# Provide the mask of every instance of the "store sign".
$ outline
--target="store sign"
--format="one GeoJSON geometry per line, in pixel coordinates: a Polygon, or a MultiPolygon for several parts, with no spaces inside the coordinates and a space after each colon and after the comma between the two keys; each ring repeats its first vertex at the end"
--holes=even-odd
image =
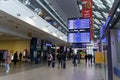
{"type": "Polygon", "coordinates": [[[92,20],[93,22],[92,15],[92,0],[82,0],[82,17],[85,18],[90,18],[90,34],[92,40],[93,38],[93,24],[92,20]]]}

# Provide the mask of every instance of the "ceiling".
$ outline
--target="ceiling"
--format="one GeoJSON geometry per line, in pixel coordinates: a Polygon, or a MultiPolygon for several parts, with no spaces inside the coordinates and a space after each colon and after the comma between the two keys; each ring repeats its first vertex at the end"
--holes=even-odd
{"type": "MultiPolygon", "coordinates": [[[[41,8],[46,14],[46,16],[49,16],[53,18],[56,22],[56,23],[60,24],[57,27],[57,29],[66,34],[67,32],[66,27],[67,29],[67,21],[69,18],[73,18],[80,17],[81,11],[82,7],[81,9],[82,0],[18,0],[21,1],[23,3],[28,7],[35,12],[37,12],[34,10],[38,9],[38,12],[41,8]],[[54,14],[57,19],[59,19],[60,22],[59,22],[55,19],[54,18],[51,14],[46,11],[46,9],[45,9],[41,6],[39,2],[42,2],[51,13],[54,14]]],[[[34,28],[30,25],[17,19],[12,17],[13,16],[9,16],[6,14],[2,13],[2,15],[0,17],[0,24],[3,25],[7,26],[11,26],[12,27],[7,27],[5,28],[9,28],[16,31],[21,32],[25,34],[28,34],[26,33],[31,32],[33,36],[38,36],[43,38],[44,39],[48,39],[46,38],[50,37],[51,41],[53,41],[53,42],[57,39],[55,38],[50,35],[48,36],[48,34],[38,30],[37,28],[34,28]],[[41,35],[38,34],[40,34],[47,35],[46,37],[41,35]]],[[[111,8],[113,3],[114,3],[114,0],[93,0],[93,26],[95,33],[96,36],[98,36],[98,32],[103,22],[104,24],[106,20],[106,19],[111,8]]]]}
{"type": "Polygon", "coordinates": [[[25,23],[25,22],[18,19],[4,12],[0,11],[0,27],[2,27],[2,26],[6,29],[12,30],[14,33],[14,31],[18,33],[21,33],[28,36],[28,38],[25,38],[18,36],[15,34],[14,35],[9,33],[4,32],[0,32],[0,40],[12,40],[19,39],[17,40],[22,39],[30,39],[32,37],[37,37],[43,40],[46,40],[52,42],[54,44],[58,45],[62,44],[60,45],[64,44],[62,45],[67,45],[67,43],[59,39],[58,38],[51,35],[37,28],[36,28],[33,26],[27,23],[25,23]],[[31,34],[31,36],[29,36],[27,35],[31,34]]]}
{"type": "MultiPolygon", "coordinates": [[[[66,21],[67,23],[67,19],[72,18],[80,17],[80,15],[82,8],[82,0],[44,0],[47,1],[50,5],[51,3],[51,6],[55,9],[57,9],[58,14],[61,15],[65,22],[66,21]]],[[[114,0],[93,0],[93,7],[92,5],[93,11],[93,28],[95,32],[95,37],[99,36],[98,35],[99,30],[102,25],[102,23],[105,23],[106,19],[108,16],[109,12],[111,9],[114,2],[114,0]]]]}

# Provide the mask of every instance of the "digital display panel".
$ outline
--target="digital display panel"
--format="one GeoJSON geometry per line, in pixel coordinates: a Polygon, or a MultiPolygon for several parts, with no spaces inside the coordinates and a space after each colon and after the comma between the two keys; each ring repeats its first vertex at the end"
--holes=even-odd
{"type": "Polygon", "coordinates": [[[78,43],[76,44],[72,44],[72,48],[86,48],[86,44],[82,43],[78,43]]]}
{"type": "Polygon", "coordinates": [[[105,36],[103,40],[102,38],[102,43],[106,43],[107,41],[105,36]]]}
{"type": "Polygon", "coordinates": [[[106,20],[105,24],[105,28],[106,28],[111,17],[109,15],[108,18],[106,20]]]}
{"type": "Polygon", "coordinates": [[[68,33],[68,43],[86,43],[90,42],[90,33],[89,32],[85,32],[83,33],[68,33]]]}
{"type": "Polygon", "coordinates": [[[105,24],[102,24],[102,26],[100,30],[100,39],[101,39],[105,31],[105,24]]]}
{"type": "Polygon", "coordinates": [[[90,28],[90,22],[89,18],[85,18],[87,19],[72,19],[68,20],[68,29],[83,29],[90,28]]]}
{"type": "Polygon", "coordinates": [[[120,31],[119,29],[117,33],[118,34],[117,38],[118,36],[118,42],[120,42],[120,31]]]}

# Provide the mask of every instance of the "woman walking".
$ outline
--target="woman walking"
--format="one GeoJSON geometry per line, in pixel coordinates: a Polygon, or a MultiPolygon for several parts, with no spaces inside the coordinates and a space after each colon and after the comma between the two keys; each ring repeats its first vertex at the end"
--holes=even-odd
{"type": "Polygon", "coordinates": [[[5,63],[6,73],[9,73],[10,69],[11,56],[9,52],[7,51],[4,53],[6,54],[5,63]]]}

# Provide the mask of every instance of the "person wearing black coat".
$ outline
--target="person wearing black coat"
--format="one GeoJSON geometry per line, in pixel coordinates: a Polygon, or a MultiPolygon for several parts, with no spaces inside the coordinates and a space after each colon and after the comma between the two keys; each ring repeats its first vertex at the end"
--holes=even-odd
{"type": "Polygon", "coordinates": [[[14,54],[14,59],[13,57],[14,65],[16,65],[18,61],[18,53],[17,50],[14,54]]]}
{"type": "Polygon", "coordinates": [[[22,53],[20,52],[19,57],[20,63],[22,60],[22,53]]]}

